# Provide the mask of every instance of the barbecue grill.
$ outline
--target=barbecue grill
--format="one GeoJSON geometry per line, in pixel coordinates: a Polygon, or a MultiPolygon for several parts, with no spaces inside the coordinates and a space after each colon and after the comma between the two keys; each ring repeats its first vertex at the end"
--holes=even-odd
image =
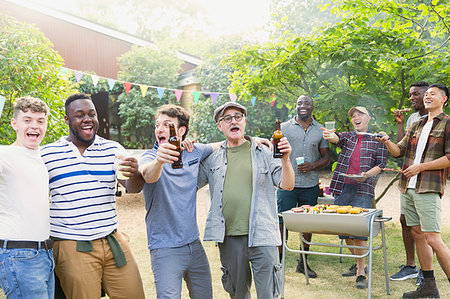
{"type": "MultiPolygon", "coordinates": [[[[373,250],[383,249],[386,285],[386,291],[389,295],[389,283],[387,266],[386,247],[385,241],[384,222],[391,220],[391,217],[383,217],[383,211],[379,209],[370,209],[366,212],[358,214],[348,214],[326,213],[313,214],[307,213],[295,213],[291,211],[285,211],[280,214],[283,218],[283,244],[282,265],[283,275],[282,298],[284,298],[284,286],[285,256],[286,250],[302,254],[304,259],[306,254],[323,255],[341,257],[345,257],[360,258],[369,256],[368,267],[368,298],[371,298],[372,260],[373,250]],[[301,250],[297,250],[289,248],[286,241],[286,230],[302,233],[329,234],[333,235],[356,236],[360,236],[369,237],[368,246],[363,247],[359,246],[350,246],[342,244],[322,243],[307,242],[300,233],[302,239],[301,246],[301,250]],[[366,249],[366,253],[362,255],[356,255],[340,253],[309,251],[305,251],[303,242],[310,245],[330,247],[366,249]],[[374,248],[373,239],[381,232],[381,244],[374,248]]],[[[305,262],[305,271],[306,283],[309,284],[309,278],[307,272],[305,262]]]]}

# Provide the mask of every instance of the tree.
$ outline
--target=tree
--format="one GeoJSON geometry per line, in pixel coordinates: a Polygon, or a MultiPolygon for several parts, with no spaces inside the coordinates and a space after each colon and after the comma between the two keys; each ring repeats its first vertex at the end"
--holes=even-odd
{"type": "MultiPolygon", "coordinates": [[[[235,36],[230,36],[211,45],[209,52],[212,53],[204,58],[204,63],[198,71],[199,78],[202,85],[202,90],[205,94],[209,91],[220,91],[224,93],[219,96],[215,105],[214,105],[209,97],[200,99],[198,102],[193,104],[194,114],[191,121],[191,126],[192,130],[195,134],[196,140],[203,143],[216,142],[224,139],[223,133],[218,130],[213,118],[213,110],[231,99],[228,94],[231,82],[228,74],[233,71],[233,68],[222,64],[221,61],[228,55],[229,51],[241,49],[246,42],[235,36]]],[[[241,97],[237,101],[246,107],[248,113],[247,118],[246,135],[270,138],[274,130],[274,123],[276,118],[282,119],[287,117],[287,111],[272,108],[271,104],[261,99],[256,100],[254,107],[249,100],[241,97]]]]}
{"type": "Polygon", "coordinates": [[[73,86],[61,75],[61,68],[63,64],[63,60],[52,47],[51,42],[34,26],[19,22],[13,18],[0,14],[0,93],[7,99],[0,120],[0,144],[11,144],[15,139],[15,132],[10,126],[10,119],[13,115],[13,107],[14,99],[27,95],[39,98],[46,102],[51,110],[48,119],[49,123],[44,143],[52,142],[68,132],[64,120],[64,100],[73,90],[73,86]]]}
{"type": "Polygon", "coordinates": [[[226,61],[235,70],[232,74],[232,90],[238,94],[265,97],[274,93],[278,100],[277,105],[292,108],[291,96],[306,93],[315,98],[316,116],[319,120],[335,120],[339,131],[352,129],[347,114],[349,108],[356,105],[364,105],[372,112],[375,119],[373,130],[393,131],[394,125],[391,110],[404,105],[409,85],[412,81],[425,80],[432,82],[448,82],[450,74],[450,52],[449,48],[450,28],[445,18],[450,12],[448,1],[431,0],[421,4],[416,0],[402,1],[379,0],[375,1],[349,0],[337,1],[331,11],[343,19],[337,23],[327,26],[312,35],[304,37],[288,35],[263,45],[247,46],[241,51],[234,51],[226,61]]]}
{"type": "MultiPolygon", "coordinates": [[[[118,76],[118,80],[153,86],[176,88],[178,76],[177,72],[181,65],[181,61],[177,59],[175,54],[169,49],[162,47],[158,49],[154,49],[147,47],[135,47],[131,50],[120,57],[119,62],[121,70],[118,76]]],[[[166,90],[161,102],[156,91],[152,89],[148,90],[144,99],[139,87],[133,86],[128,95],[124,92],[118,96],[119,108],[119,114],[125,122],[122,125],[123,135],[130,137],[129,141],[125,142],[124,146],[135,148],[152,146],[155,139],[154,132],[155,112],[160,105],[167,103],[177,103],[173,91],[166,90]]]]}
{"type": "Polygon", "coordinates": [[[272,36],[277,37],[281,35],[287,35],[292,34],[296,36],[308,36],[327,23],[335,24],[339,18],[326,9],[329,5],[333,3],[333,0],[315,0],[311,1],[305,0],[271,0],[271,16],[272,24],[270,25],[272,36]]]}

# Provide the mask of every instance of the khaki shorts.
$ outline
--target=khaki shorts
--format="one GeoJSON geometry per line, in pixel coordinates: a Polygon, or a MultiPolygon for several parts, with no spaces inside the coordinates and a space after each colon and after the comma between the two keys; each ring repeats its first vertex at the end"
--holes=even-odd
{"type": "Polygon", "coordinates": [[[401,194],[402,209],[405,215],[407,226],[421,226],[421,231],[426,232],[441,232],[441,198],[439,193],[416,193],[414,189],[408,187],[406,193],[401,194]]]}

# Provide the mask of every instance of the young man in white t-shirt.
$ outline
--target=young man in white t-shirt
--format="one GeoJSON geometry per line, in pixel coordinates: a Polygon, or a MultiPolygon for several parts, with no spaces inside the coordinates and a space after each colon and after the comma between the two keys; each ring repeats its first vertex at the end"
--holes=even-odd
{"type": "Polygon", "coordinates": [[[49,219],[48,172],[39,154],[39,146],[44,137],[47,127],[48,106],[41,100],[30,97],[24,97],[16,100],[11,126],[16,132],[16,140],[11,146],[0,145],[0,286],[8,298],[53,298],[54,292],[54,278],[53,271],[54,267],[52,243],[49,239],[50,229],[49,219]]]}

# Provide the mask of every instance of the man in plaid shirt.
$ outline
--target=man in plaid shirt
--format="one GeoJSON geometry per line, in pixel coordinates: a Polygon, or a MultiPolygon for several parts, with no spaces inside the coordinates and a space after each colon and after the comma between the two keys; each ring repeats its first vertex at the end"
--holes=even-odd
{"type": "Polygon", "coordinates": [[[424,277],[423,283],[415,291],[404,293],[402,298],[439,298],[439,293],[435,280],[433,270],[433,252],[435,252],[439,263],[450,281],[450,250],[443,241],[441,235],[441,199],[443,194],[450,165],[450,118],[442,111],[448,100],[449,92],[446,86],[439,84],[432,84],[425,93],[424,100],[425,107],[428,111],[428,116],[410,126],[405,137],[397,144],[390,141],[384,132],[379,140],[385,143],[390,153],[396,157],[405,156],[402,168],[402,174],[399,185],[401,193],[402,206],[405,213],[407,225],[411,226],[416,245],[416,249],[424,277]]]}
{"type": "MultiPolygon", "coordinates": [[[[350,109],[348,113],[351,118],[354,130],[350,132],[334,133],[335,129],[331,130],[323,129],[323,134],[324,138],[337,145],[341,150],[330,186],[330,191],[335,195],[335,204],[340,205],[350,205],[355,207],[368,208],[372,208],[372,199],[374,195],[375,176],[385,167],[387,159],[387,149],[383,144],[376,140],[374,136],[368,134],[368,124],[370,120],[369,113],[365,107],[358,106],[350,109]],[[352,178],[348,175],[358,175],[358,177],[352,178]]],[[[356,258],[356,265],[354,265],[347,271],[342,274],[342,276],[352,276],[356,275],[356,288],[366,288],[367,284],[365,273],[365,258],[356,258]]],[[[367,238],[358,236],[352,237],[339,236],[342,239],[346,239],[346,245],[367,246],[367,238]]],[[[353,255],[360,255],[364,254],[364,250],[351,248],[349,249],[353,255]]]]}

